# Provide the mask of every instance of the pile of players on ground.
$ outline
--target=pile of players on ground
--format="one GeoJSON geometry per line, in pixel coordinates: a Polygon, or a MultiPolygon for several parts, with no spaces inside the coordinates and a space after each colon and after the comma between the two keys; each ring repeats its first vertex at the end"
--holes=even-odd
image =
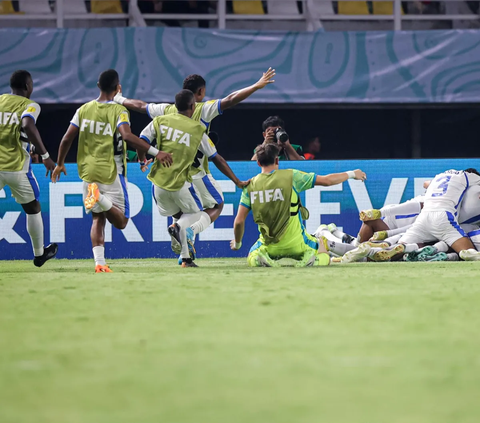
{"type": "Polygon", "coordinates": [[[379,210],[373,209],[360,212],[360,218],[363,222],[357,238],[353,237],[338,230],[334,224],[320,226],[315,234],[332,256],[332,262],[346,263],[366,261],[428,261],[478,261],[480,248],[480,173],[475,169],[470,168],[463,171],[449,170],[437,175],[432,181],[425,182],[424,186],[427,190],[425,195],[418,196],[402,204],[386,206],[379,210]]]}

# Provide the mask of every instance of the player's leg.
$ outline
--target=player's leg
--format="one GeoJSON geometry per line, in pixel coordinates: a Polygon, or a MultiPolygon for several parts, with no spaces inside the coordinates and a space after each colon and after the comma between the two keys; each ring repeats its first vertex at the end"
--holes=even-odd
{"type": "Polygon", "coordinates": [[[321,242],[316,238],[306,233],[303,234],[304,247],[304,251],[302,257],[297,261],[296,266],[297,267],[324,266],[328,266],[330,263],[330,256],[327,251],[328,251],[324,243],[321,242]]]}
{"type": "Polygon", "coordinates": [[[105,258],[105,243],[104,239],[106,220],[106,213],[102,212],[98,213],[92,211],[92,224],[90,233],[92,245],[92,249],[94,257],[95,263],[95,273],[111,273],[112,271],[106,263],[105,258]]]}
{"type": "Polygon", "coordinates": [[[247,262],[250,267],[278,267],[279,265],[277,261],[271,258],[266,247],[260,238],[251,248],[247,257],[247,262]]]}
{"type": "Polygon", "coordinates": [[[58,245],[54,243],[44,248],[44,229],[43,220],[41,214],[41,206],[39,200],[39,186],[33,174],[30,169],[27,173],[17,172],[2,172],[0,186],[8,185],[17,203],[20,204],[26,213],[26,222],[27,230],[31,239],[34,255],[34,266],[41,267],[48,260],[54,257],[58,250],[58,245]]]}
{"type": "Polygon", "coordinates": [[[358,239],[360,243],[370,240],[375,232],[384,231],[390,230],[385,222],[380,219],[376,220],[364,221],[361,227],[358,235],[358,239]]]}
{"type": "Polygon", "coordinates": [[[210,173],[199,179],[194,179],[192,182],[195,190],[199,197],[204,209],[198,220],[190,226],[194,232],[194,236],[202,232],[206,229],[220,216],[224,206],[224,200],[223,193],[218,182],[213,177],[210,173]]]}
{"type": "Polygon", "coordinates": [[[318,240],[327,250],[332,252],[337,255],[342,256],[346,253],[356,248],[356,246],[352,244],[347,243],[343,243],[341,239],[338,238],[329,231],[327,230],[316,230],[315,235],[318,240]]]}
{"type": "Polygon", "coordinates": [[[406,218],[410,218],[416,216],[420,213],[421,209],[421,203],[419,202],[411,200],[397,205],[391,205],[384,207],[380,209],[376,209],[364,210],[360,212],[360,220],[365,221],[375,220],[387,217],[394,217],[397,219],[406,218]]]}

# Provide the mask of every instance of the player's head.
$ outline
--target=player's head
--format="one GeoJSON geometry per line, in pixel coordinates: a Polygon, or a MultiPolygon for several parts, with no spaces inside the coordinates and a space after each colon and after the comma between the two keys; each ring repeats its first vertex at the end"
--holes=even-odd
{"type": "Polygon", "coordinates": [[[98,88],[103,92],[107,94],[116,93],[119,88],[119,76],[116,70],[112,69],[108,69],[100,74],[97,84],[98,88]]]}
{"type": "Polygon", "coordinates": [[[261,167],[267,167],[275,164],[278,168],[279,159],[278,157],[280,150],[277,144],[271,143],[265,143],[258,146],[255,150],[257,160],[257,164],[261,167]]]}
{"type": "Polygon", "coordinates": [[[203,101],[206,91],[206,82],[204,78],[199,75],[193,74],[188,76],[187,76],[183,82],[183,89],[189,90],[194,93],[196,101],[199,102],[203,101]]]}
{"type": "Polygon", "coordinates": [[[464,172],[476,174],[476,175],[480,176],[480,173],[474,168],[467,168],[469,169],[465,169],[464,172]]]}
{"type": "Polygon", "coordinates": [[[267,129],[271,128],[275,129],[280,128],[285,128],[285,124],[283,120],[278,116],[270,116],[263,122],[262,126],[263,132],[263,136],[265,137],[267,129]]]}
{"type": "Polygon", "coordinates": [[[28,71],[24,70],[17,70],[10,76],[10,85],[12,92],[22,95],[29,99],[33,91],[33,81],[31,75],[28,71]]]}
{"type": "Polygon", "coordinates": [[[175,105],[179,113],[183,114],[189,117],[192,116],[195,109],[195,97],[192,91],[185,89],[183,89],[175,95],[175,105]]]}
{"type": "Polygon", "coordinates": [[[315,154],[320,152],[321,146],[320,140],[318,136],[316,136],[308,139],[305,146],[305,151],[312,154],[315,154]]]}

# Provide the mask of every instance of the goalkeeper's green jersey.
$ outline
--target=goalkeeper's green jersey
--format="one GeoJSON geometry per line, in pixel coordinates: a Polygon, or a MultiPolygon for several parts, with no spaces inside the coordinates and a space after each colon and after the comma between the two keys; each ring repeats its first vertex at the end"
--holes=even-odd
{"type": "Polygon", "coordinates": [[[268,174],[262,173],[252,178],[251,182],[243,191],[241,198],[240,205],[252,210],[254,220],[258,225],[262,240],[267,246],[273,244],[281,244],[285,246],[291,242],[296,242],[300,238],[305,238],[305,231],[300,210],[301,203],[299,193],[315,186],[316,174],[312,173],[306,173],[288,168],[287,170],[276,170],[268,174]]]}
{"type": "Polygon", "coordinates": [[[125,107],[113,102],[104,103],[94,100],[80,107],[76,112],[70,123],[79,129],[79,135],[77,159],[78,172],[81,179],[90,183],[113,184],[118,174],[126,175],[125,145],[117,128],[124,124],[130,125],[129,114],[125,107]]]}
{"type": "Polygon", "coordinates": [[[30,145],[28,141],[26,133],[22,130],[22,119],[26,117],[32,118],[35,123],[40,113],[40,106],[36,103],[25,97],[11,94],[0,95],[0,171],[27,172],[30,165],[30,159],[29,155],[30,145]]]}
{"type": "MultiPolygon", "coordinates": [[[[206,102],[200,102],[196,103],[195,110],[192,116],[192,119],[201,123],[205,127],[207,135],[209,133],[211,121],[216,117],[222,114],[221,107],[221,100],[211,100],[206,102]]],[[[200,178],[209,173],[208,157],[207,157],[199,150],[193,162],[190,172],[191,177],[194,179],[200,178]]],[[[158,116],[173,114],[177,113],[176,105],[164,103],[157,104],[151,103],[147,105],[147,113],[152,119],[158,116]]]]}
{"type": "Polygon", "coordinates": [[[216,149],[212,142],[205,133],[205,127],[198,122],[179,113],[156,117],[142,132],[140,137],[150,143],[156,141],[156,147],[163,152],[171,153],[173,156],[173,163],[171,167],[167,168],[157,161],[153,165],[147,178],[157,186],[168,191],[178,191],[184,186],[185,182],[191,182],[190,168],[198,150],[200,151],[208,158],[216,156],[216,149]]]}

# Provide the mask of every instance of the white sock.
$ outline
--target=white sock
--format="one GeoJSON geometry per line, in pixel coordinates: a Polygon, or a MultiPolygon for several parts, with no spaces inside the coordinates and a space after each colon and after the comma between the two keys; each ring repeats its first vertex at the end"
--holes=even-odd
{"type": "Polygon", "coordinates": [[[352,244],[356,249],[360,244],[359,237],[358,237],[353,241],[351,242],[351,246],[352,244]]]}
{"type": "Polygon", "coordinates": [[[105,212],[111,209],[113,205],[112,201],[110,201],[107,197],[102,194],[100,194],[99,199],[97,202],[103,211],[105,212]]]}
{"type": "Polygon", "coordinates": [[[172,217],[172,224],[176,224],[177,223],[179,219],[178,219],[174,217],[172,217]]]}
{"type": "Polygon", "coordinates": [[[27,230],[30,236],[34,252],[34,256],[39,256],[43,255],[44,251],[44,231],[43,220],[40,212],[36,214],[27,214],[26,220],[27,224],[27,230]]]}
{"type": "Polygon", "coordinates": [[[445,253],[449,250],[449,246],[443,241],[440,241],[433,245],[433,247],[437,249],[438,252],[445,252],[445,253]]]}
{"type": "Polygon", "coordinates": [[[367,255],[367,257],[371,258],[374,254],[380,251],[382,251],[382,248],[373,247],[375,248],[371,248],[371,249],[367,255]]]}
{"type": "Polygon", "coordinates": [[[404,234],[398,234],[400,235],[395,235],[391,237],[385,239],[384,242],[386,242],[390,244],[391,245],[393,245],[397,243],[403,235],[404,234]]]}
{"type": "Polygon", "coordinates": [[[454,253],[449,253],[447,254],[448,260],[446,261],[459,261],[459,257],[458,254],[453,252],[454,253]]]}
{"type": "Polygon", "coordinates": [[[387,207],[381,209],[381,213],[382,217],[399,216],[406,216],[418,214],[420,213],[421,209],[420,203],[413,201],[407,201],[407,202],[393,206],[387,207]]]}
{"type": "Polygon", "coordinates": [[[407,253],[409,253],[418,250],[419,248],[418,244],[413,243],[411,244],[405,244],[405,247],[404,252],[407,253]]]}
{"type": "Polygon", "coordinates": [[[351,244],[344,243],[333,241],[327,239],[328,250],[340,256],[342,256],[349,251],[353,250],[357,248],[351,244]]]}
{"type": "Polygon", "coordinates": [[[106,264],[105,258],[104,257],[104,253],[105,247],[103,246],[97,246],[92,248],[95,261],[95,265],[101,265],[105,266],[106,264]]]}
{"type": "Polygon", "coordinates": [[[195,235],[196,235],[202,232],[209,227],[211,223],[211,219],[209,215],[205,212],[204,213],[203,211],[199,213],[200,215],[197,221],[191,225],[191,229],[193,230],[195,235]]]}
{"type": "Polygon", "coordinates": [[[394,229],[390,229],[386,231],[389,238],[399,234],[404,234],[413,224],[412,225],[408,225],[394,229]]]}
{"type": "MultiPolygon", "coordinates": [[[[183,226],[179,223],[180,228],[180,232],[179,233],[181,241],[181,245],[182,245],[180,256],[182,259],[186,259],[190,258],[188,246],[186,231],[187,226],[183,226]]],[[[181,220],[180,218],[179,221],[181,220]]]]}

